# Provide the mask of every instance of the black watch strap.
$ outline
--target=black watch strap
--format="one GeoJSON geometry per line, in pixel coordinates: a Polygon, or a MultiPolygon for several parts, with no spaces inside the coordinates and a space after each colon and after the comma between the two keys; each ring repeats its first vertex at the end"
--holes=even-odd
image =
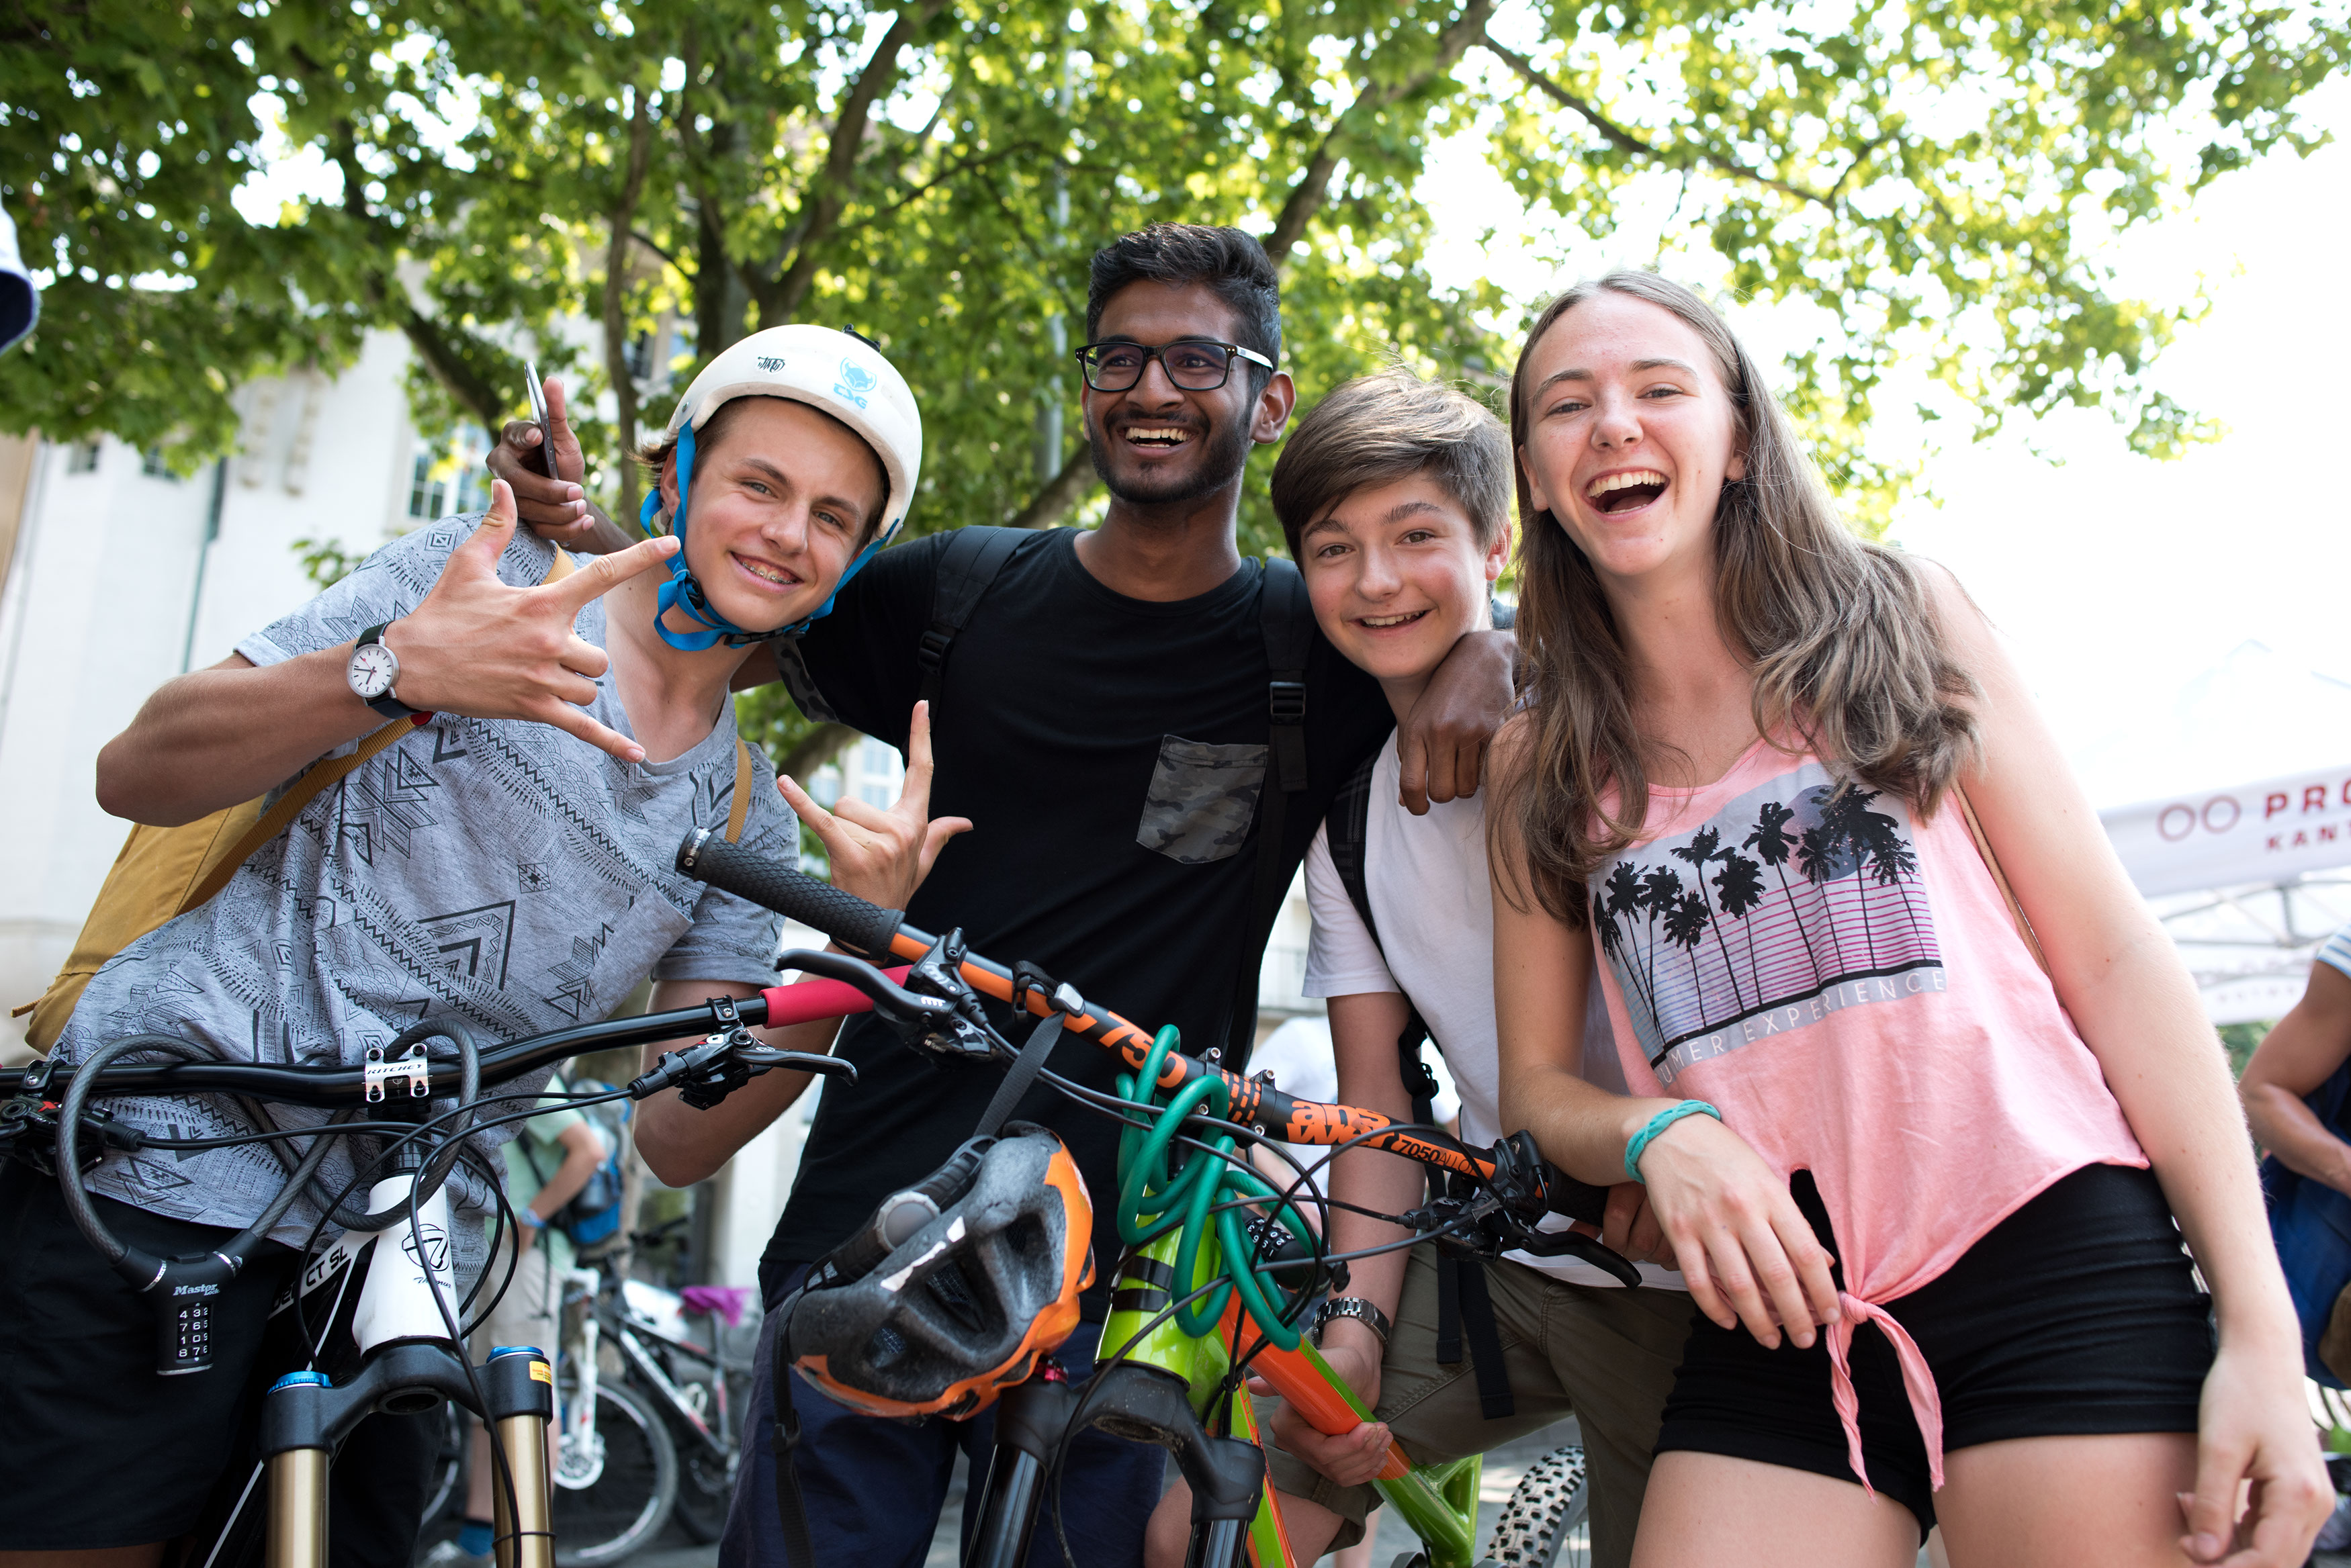
{"type": "Polygon", "coordinates": [[[1317,1313],[1313,1336],[1317,1347],[1321,1345],[1325,1326],[1333,1318],[1353,1318],[1368,1326],[1384,1347],[1389,1341],[1393,1326],[1385,1314],[1368,1299],[1357,1297],[1330,1298],[1322,1303],[1317,1313]]]}
{"type": "MultiPolygon", "coordinates": [[[[383,696],[367,701],[368,706],[386,718],[393,720],[414,717],[422,711],[402,702],[388,691],[383,696]]],[[[380,642],[392,622],[388,621],[363,630],[355,640],[355,649],[380,642]]]]}

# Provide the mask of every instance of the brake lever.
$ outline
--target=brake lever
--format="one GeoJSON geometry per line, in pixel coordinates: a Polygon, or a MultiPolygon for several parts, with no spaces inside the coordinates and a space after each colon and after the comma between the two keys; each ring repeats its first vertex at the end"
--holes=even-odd
{"type": "MultiPolygon", "coordinates": [[[[923,1026],[901,1025],[898,1032],[906,1042],[937,1059],[986,1063],[998,1055],[999,1038],[989,1025],[979,994],[963,979],[961,969],[966,951],[962,930],[956,927],[937,939],[925,956],[908,968],[906,990],[914,1000],[934,1005],[944,1004],[943,1011],[930,1012],[923,1026]]],[[[1002,1043],[1005,1052],[1017,1054],[1008,1041],[1002,1043]]]]}
{"type": "Polygon", "coordinates": [[[1642,1282],[1637,1267],[1598,1240],[1570,1229],[1552,1231],[1535,1231],[1513,1249],[1532,1256],[1545,1258],[1572,1255],[1606,1272],[1628,1287],[1637,1287],[1642,1282]]]}
{"type": "Polygon", "coordinates": [[[843,1058],[828,1054],[785,1051],[761,1045],[755,1044],[738,1049],[737,1057],[748,1065],[753,1075],[770,1070],[793,1070],[825,1077],[837,1077],[852,1085],[858,1082],[858,1070],[854,1064],[843,1058]]]}

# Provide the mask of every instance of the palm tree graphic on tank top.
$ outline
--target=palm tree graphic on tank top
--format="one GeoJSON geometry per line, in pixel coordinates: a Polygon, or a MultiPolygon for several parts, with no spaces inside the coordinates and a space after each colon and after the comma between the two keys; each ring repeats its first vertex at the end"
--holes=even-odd
{"type": "Polygon", "coordinates": [[[1643,846],[1594,876],[1591,900],[1595,934],[1651,1064],[1668,1085],[1685,1066],[1806,1025],[1843,1007],[1883,1002],[1943,990],[1943,968],[1906,803],[1877,790],[1834,786],[1818,763],[1811,761],[1736,799],[1696,829],[1643,846]]]}

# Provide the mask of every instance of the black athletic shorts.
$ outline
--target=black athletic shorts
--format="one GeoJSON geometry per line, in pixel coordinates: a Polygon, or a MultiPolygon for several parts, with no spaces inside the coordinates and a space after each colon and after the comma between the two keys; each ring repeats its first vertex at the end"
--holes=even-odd
{"type": "MultiPolygon", "coordinates": [[[[194,1529],[215,1484],[230,1474],[241,1488],[256,1461],[259,1360],[268,1310],[293,1274],[294,1250],[267,1242],[214,1301],[212,1368],[197,1374],[157,1376],[153,1307],[115,1275],[71,1222],[55,1182],[15,1161],[0,1158],[0,1447],[10,1456],[11,1505],[0,1511],[0,1551],[99,1549],[167,1541],[194,1529]]],[[[339,1568],[407,1568],[420,1527],[435,1430],[427,1417],[377,1416],[362,1421],[339,1454],[330,1501],[330,1557],[339,1568]]],[[[208,1251],[235,1232],[168,1219],[99,1196],[92,1202],[117,1238],[160,1257],[208,1251]]]]}
{"type": "MultiPolygon", "coordinates": [[[[2197,1431],[2201,1385],[2216,1350],[2209,1297],[2199,1289],[2160,1187],[2150,1171],[2100,1164],[2068,1174],[1992,1229],[1938,1279],[1884,1306],[1915,1340],[1937,1382],[1947,1451],[2021,1437],[2197,1431]]],[[[1845,1437],[1830,1398],[1831,1367],[1825,1343],[1766,1350],[1743,1327],[1726,1332],[1699,1314],[1665,1413],[1657,1449],[1717,1453],[1855,1481],[1845,1437]]],[[[1936,1521],[1927,1457],[1890,1342],[1870,1323],[1856,1328],[1849,1358],[1871,1485],[1911,1510],[1925,1532],[1936,1521]]],[[[1835,1251],[1825,1211],[1808,1173],[1798,1172],[1791,1189],[1824,1246],[1835,1251]]]]}

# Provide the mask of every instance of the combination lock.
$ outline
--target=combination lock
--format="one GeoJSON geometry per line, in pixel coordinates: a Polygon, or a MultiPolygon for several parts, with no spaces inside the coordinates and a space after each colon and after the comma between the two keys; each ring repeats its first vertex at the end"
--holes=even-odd
{"type": "Polygon", "coordinates": [[[212,1366],[213,1296],[217,1287],[209,1285],[180,1286],[192,1293],[166,1298],[157,1317],[156,1369],[158,1376],[172,1376],[204,1371],[212,1366]]]}

